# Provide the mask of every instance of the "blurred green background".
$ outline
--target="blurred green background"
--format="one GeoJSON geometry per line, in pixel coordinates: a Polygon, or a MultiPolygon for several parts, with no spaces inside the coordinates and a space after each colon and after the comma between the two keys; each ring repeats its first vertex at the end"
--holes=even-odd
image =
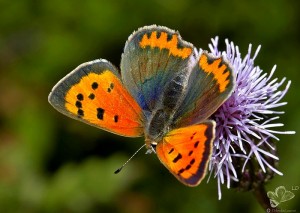
{"type": "MultiPolygon", "coordinates": [[[[300,2],[295,0],[237,1],[218,0],[204,1],[181,0],[127,1],[70,1],[48,0],[42,1],[32,0],[6,1],[0,0],[0,187],[0,212],[123,212],[127,213],[168,212],[264,212],[251,193],[241,193],[222,187],[223,196],[221,202],[217,198],[217,182],[213,179],[207,185],[205,180],[199,187],[189,188],[182,185],[162,166],[155,155],[144,155],[143,151],[138,154],[119,175],[112,174],[121,165],[144,143],[142,139],[131,139],[113,135],[66,117],[53,109],[47,101],[47,97],[54,84],[81,63],[103,57],[118,66],[125,41],[132,32],[142,26],[152,24],[163,25],[179,31],[184,39],[206,50],[211,37],[220,36],[221,44],[226,37],[238,44],[243,55],[247,52],[248,44],[252,43],[255,48],[262,43],[262,49],[256,61],[264,71],[269,72],[274,64],[278,65],[275,77],[292,79],[292,85],[284,100],[290,103],[280,109],[287,112],[279,120],[286,125],[280,130],[293,130],[300,132],[300,102],[299,96],[300,84],[299,60],[300,56],[300,2]]],[[[279,169],[285,176],[276,176],[267,186],[267,190],[272,190],[281,185],[291,190],[295,186],[300,186],[299,151],[299,135],[280,136],[281,141],[277,143],[279,159],[279,169]]],[[[300,191],[294,191],[295,198],[281,205],[281,208],[300,211],[300,191]]]]}

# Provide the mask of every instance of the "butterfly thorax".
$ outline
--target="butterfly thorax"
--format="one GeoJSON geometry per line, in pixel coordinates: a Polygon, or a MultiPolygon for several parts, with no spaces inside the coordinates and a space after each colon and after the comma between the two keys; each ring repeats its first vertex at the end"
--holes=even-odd
{"type": "Polygon", "coordinates": [[[146,128],[145,133],[146,138],[153,144],[160,142],[165,135],[171,130],[174,129],[176,122],[174,118],[176,111],[182,102],[182,101],[185,96],[186,88],[188,79],[187,75],[180,74],[167,83],[165,89],[161,95],[160,100],[152,111],[150,115],[147,119],[148,120],[146,128]]]}

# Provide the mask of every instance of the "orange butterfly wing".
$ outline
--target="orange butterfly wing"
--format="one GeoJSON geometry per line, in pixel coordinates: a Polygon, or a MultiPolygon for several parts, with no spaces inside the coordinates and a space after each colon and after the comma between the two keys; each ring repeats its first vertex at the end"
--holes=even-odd
{"type": "Polygon", "coordinates": [[[197,186],[205,176],[212,149],[212,144],[214,139],[215,131],[215,122],[211,121],[206,121],[206,122],[199,124],[177,129],[170,131],[156,147],[156,151],[157,155],[160,160],[176,178],[184,184],[190,186],[197,186]]]}
{"type": "Polygon", "coordinates": [[[73,118],[113,133],[125,136],[134,137],[141,136],[143,133],[143,120],[142,111],[140,107],[123,85],[120,79],[117,69],[106,60],[96,60],[94,61],[85,63],[79,66],[54,86],[49,96],[49,101],[57,110],[66,115],[73,118]]]}

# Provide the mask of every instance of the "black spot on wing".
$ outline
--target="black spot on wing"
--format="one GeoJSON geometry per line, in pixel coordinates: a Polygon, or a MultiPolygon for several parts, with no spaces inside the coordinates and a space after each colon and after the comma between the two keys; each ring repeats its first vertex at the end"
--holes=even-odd
{"type": "Polygon", "coordinates": [[[185,169],[185,170],[189,170],[191,168],[191,164],[188,164],[185,169]]]}
{"type": "Polygon", "coordinates": [[[190,165],[193,165],[195,163],[195,159],[194,158],[190,161],[190,165]]]}
{"type": "Polygon", "coordinates": [[[184,169],[180,169],[177,174],[180,175],[186,170],[184,169]]]}
{"type": "Polygon", "coordinates": [[[119,119],[119,117],[120,116],[116,115],[114,117],[114,122],[117,123],[119,119]]]}
{"type": "Polygon", "coordinates": [[[183,157],[182,156],[179,152],[178,155],[173,159],[173,163],[179,162],[177,161],[179,160],[183,157]]]}
{"type": "Polygon", "coordinates": [[[91,86],[93,90],[96,90],[98,87],[98,83],[97,82],[93,82],[91,86]]]}
{"type": "Polygon", "coordinates": [[[196,133],[195,131],[190,138],[192,141],[196,133]]]}
{"type": "Polygon", "coordinates": [[[112,89],[114,88],[114,84],[112,82],[110,85],[111,90],[112,89]]]}
{"type": "Polygon", "coordinates": [[[84,115],[84,111],[82,109],[78,109],[77,114],[79,118],[83,117],[84,115]]]}
{"type": "Polygon", "coordinates": [[[75,106],[78,108],[82,108],[82,103],[80,101],[76,101],[75,106]]]}
{"type": "Polygon", "coordinates": [[[87,97],[92,100],[95,98],[95,94],[93,93],[92,93],[87,97]]]}
{"type": "Polygon", "coordinates": [[[170,154],[174,151],[174,148],[173,148],[167,153],[170,154]]]}
{"type": "Polygon", "coordinates": [[[101,108],[97,108],[97,117],[99,120],[103,120],[104,118],[104,114],[105,110],[101,108]]]}
{"type": "Polygon", "coordinates": [[[83,94],[79,93],[78,95],[77,93],[77,100],[82,101],[84,100],[84,98],[83,94]]]}

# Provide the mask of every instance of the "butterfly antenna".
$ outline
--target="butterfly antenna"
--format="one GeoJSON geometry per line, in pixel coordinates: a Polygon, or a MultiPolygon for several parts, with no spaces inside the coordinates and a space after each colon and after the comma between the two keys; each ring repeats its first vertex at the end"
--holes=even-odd
{"type": "Polygon", "coordinates": [[[146,144],[142,145],[128,160],[119,168],[114,172],[114,174],[118,174],[129,161],[143,148],[146,144]]]}

